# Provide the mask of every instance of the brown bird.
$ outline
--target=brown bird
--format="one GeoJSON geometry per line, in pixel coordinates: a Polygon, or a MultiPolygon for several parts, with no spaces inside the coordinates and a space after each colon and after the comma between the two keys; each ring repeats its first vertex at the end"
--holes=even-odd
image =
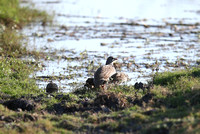
{"type": "Polygon", "coordinates": [[[115,74],[111,76],[110,81],[110,83],[119,84],[123,83],[128,81],[129,79],[128,75],[122,72],[117,72],[119,73],[115,73],[115,74]]]}
{"type": "Polygon", "coordinates": [[[94,74],[94,79],[93,81],[96,88],[103,88],[103,89],[105,88],[105,84],[109,81],[110,77],[116,73],[116,71],[113,65],[113,62],[114,64],[117,60],[118,59],[111,57],[113,56],[111,56],[107,58],[106,65],[102,66],[99,68],[97,70],[94,74]]]}
{"type": "MultiPolygon", "coordinates": [[[[117,85],[128,81],[129,79],[128,75],[122,72],[117,72],[119,73],[116,73],[110,77],[108,84],[110,85],[114,84],[115,85],[116,84],[117,85]]],[[[84,87],[93,88],[95,87],[94,82],[94,78],[88,78],[86,81],[86,85],[85,83],[84,87]]]]}

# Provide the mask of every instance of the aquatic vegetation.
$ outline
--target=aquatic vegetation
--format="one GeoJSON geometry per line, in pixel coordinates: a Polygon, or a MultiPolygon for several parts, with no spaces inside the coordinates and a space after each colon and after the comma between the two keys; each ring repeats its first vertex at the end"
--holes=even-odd
{"type": "Polygon", "coordinates": [[[1,0],[0,3],[0,23],[9,27],[20,28],[24,25],[28,23],[32,22],[39,19],[45,23],[51,17],[49,16],[48,16],[46,12],[39,11],[35,9],[31,9],[26,7],[21,7],[19,4],[19,0],[8,0],[10,1],[5,0],[1,0]]]}

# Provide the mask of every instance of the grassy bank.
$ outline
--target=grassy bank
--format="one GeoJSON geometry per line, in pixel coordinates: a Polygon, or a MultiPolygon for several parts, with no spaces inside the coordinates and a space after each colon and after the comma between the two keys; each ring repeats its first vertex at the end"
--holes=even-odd
{"type": "Polygon", "coordinates": [[[196,134],[200,132],[200,80],[199,76],[200,72],[199,68],[175,72],[168,72],[157,74],[154,79],[154,83],[149,92],[148,92],[147,88],[144,92],[140,89],[138,92],[133,86],[120,86],[114,87],[106,91],[94,90],[83,88],[78,89],[71,93],[55,93],[50,96],[42,93],[22,97],[13,101],[23,102],[25,98],[30,101],[29,105],[34,105],[33,110],[28,108],[19,112],[14,112],[1,105],[0,109],[3,116],[2,122],[4,122],[4,127],[0,128],[1,132],[8,133],[12,132],[16,133],[20,132],[25,133],[76,133],[80,132],[87,133],[138,133],[154,134],[183,133],[187,134],[188,133],[196,134]],[[34,132],[31,130],[28,128],[33,128],[34,132]]]}
{"type": "Polygon", "coordinates": [[[14,97],[22,95],[27,94],[38,92],[38,88],[33,80],[29,78],[29,76],[33,71],[35,68],[31,65],[21,60],[20,57],[29,55],[38,56],[38,52],[32,51],[27,49],[27,45],[24,41],[24,36],[19,33],[19,29],[20,29],[27,24],[34,21],[42,22],[46,22],[49,16],[44,12],[39,11],[34,9],[30,9],[25,7],[20,7],[19,2],[18,0],[1,0],[0,3],[0,71],[0,87],[1,93],[9,94],[10,95],[14,97]]]}

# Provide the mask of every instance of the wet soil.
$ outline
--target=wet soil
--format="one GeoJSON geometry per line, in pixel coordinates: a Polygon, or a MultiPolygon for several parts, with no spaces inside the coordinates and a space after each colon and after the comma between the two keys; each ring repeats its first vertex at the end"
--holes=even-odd
{"type": "MultiPolygon", "coordinates": [[[[199,45],[200,17],[194,7],[194,11],[188,12],[187,9],[182,10],[181,15],[187,14],[191,15],[179,18],[179,15],[174,12],[176,17],[156,18],[152,19],[149,15],[142,19],[126,17],[100,17],[92,15],[71,14],[67,9],[59,10],[55,10],[55,17],[53,25],[45,25],[32,24],[26,27],[23,31],[28,37],[31,45],[35,48],[47,53],[46,59],[39,59],[41,70],[32,75],[38,82],[39,87],[45,89],[45,88],[49,81],[53,80],[59,87],[60,91],[64,92],[68,92],[83,86],[88,77],[92,77],[96,69],[105,63],[106,58],[111,55],[119,59],[117,67],[117,71],[124,72],[128,74],[131,79],[127,84],[129,85],[133,85],[137,82],[149,83],[148,82],[156,72],[170,71],[179,69],[188,68],[197,65],[200,49],[199,45]]],[[[81,6],[79,2],[70,3],[59,0],[54,3],[44,0],[43,1],[34,3],[40,7],[46,7],[46,10],[51,7],[53,9],[59,9],[64,5],[68,6],[69,10],[72,7],[81,6]]],[[[74,8],[74,12],[78,9],[74,8]]]]}

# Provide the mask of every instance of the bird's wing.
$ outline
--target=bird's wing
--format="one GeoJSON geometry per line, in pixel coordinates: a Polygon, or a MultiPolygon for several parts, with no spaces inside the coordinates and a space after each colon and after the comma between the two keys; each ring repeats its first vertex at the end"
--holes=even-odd
{"type": "Polygon", "coordinates": [[[128,79],[128,75],[122,72],[119,72],[113,75],[112,76],[112,82],[126,82],[128,79]]]}
{"type": "Polygon", "coordinates": [[[115,68],[111,65],[105,65],[101,67],[96,71],[95,76],[97,79],[102,80],[108,81],[111,76],[116,73],[116,72],[115,68]]]}

